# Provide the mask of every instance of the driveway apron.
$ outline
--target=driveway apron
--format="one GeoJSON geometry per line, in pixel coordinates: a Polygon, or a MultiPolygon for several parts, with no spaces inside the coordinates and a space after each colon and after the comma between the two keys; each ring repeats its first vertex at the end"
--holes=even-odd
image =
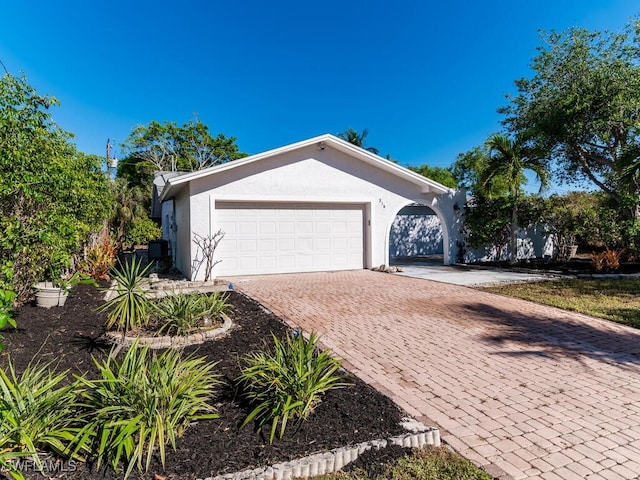
{"type": "Polygon", "coordinates": [[[439,426],[444,441],[500,479],[640,479],[640,331],[582,315],[450,284],[367,271],[349,271],[233,278],[234,287],[254,298],[293,326],[320,334],[322,342],[344,360],[347,368],[390,397],[403,409],[428,425],[439,426]]]}

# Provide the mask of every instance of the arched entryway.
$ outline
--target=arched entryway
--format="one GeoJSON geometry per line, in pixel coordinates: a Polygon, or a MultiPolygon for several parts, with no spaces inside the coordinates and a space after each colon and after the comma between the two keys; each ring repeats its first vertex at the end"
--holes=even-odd
{"type": "Polygon", "coordinates": [[[403,207],[396,215],[389,232],[389,265],[400,265],[409,263],[426,262],[444,263],[444,249],[445,235],[440,218],[434,210],[428,206],[414,203],[403,207]]]}

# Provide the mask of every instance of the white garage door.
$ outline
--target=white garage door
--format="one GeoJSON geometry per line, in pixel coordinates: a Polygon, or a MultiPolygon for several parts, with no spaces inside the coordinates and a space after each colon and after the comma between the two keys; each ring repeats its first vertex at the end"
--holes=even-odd
{"type": "Polygon", "coordinates": [[[364,264],[363,205],[311,204],[285,204],[234,202],[216,202],[214,229],[221,228],[225,235],[218,248],[216,257],[222,260],[215,268],[216,275],[236,275],[305,272],[333,270],[362,269],[364,264]]]}

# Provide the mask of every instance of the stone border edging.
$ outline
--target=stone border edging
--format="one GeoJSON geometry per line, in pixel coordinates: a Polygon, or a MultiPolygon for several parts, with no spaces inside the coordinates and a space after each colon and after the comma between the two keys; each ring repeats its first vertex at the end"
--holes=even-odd
{"type": "MultiPolygon", "coordinates": [[[[182,347],[204,343],[206,341],[214,339],[228,332],[232,328],[233,323],[227,315],[222,314],[223,321],[223,325],[219,328],[196,333],[185,336],[158,336],[154,337],[148,336],[129,336],[122,339],[121,333],[113,332],[106,332],[106,336],[117,344],[123,347],[129,347],[137,340],[140,345],[155,349],[182,347]]],[[[213,285],[209,284],[210,290],[203,288],[201,284],[199,289],[188,289],[188,293],[209,293],[215,291],[220,291],[227,290],[227,285],[213,285]]],[[[104,301],[108,301],[117,295],[116,288],[117,281],[113,280],[104,295],[104,301]]],[[[177,291],[168,292],[166,288],[158,291],[152,292],[156,298],[174,293],[185,293],[187,292],[177,291]]]]}
{"type": "Polygon", "coordinates": [[[218,328],[183,336],[158,336],[154,337],[148,336],[129,336],[122,338],[121,334],[114,332],[106,332],[107,336],[116,343],[126,347],[130,346],[136,341],[142,346],[147,346],[151,349],[157,349],[181,347],[192,345],[200,344],[218,337],[226,333],[233,325],[231,319],[226,315],[222,313],[223,325],[218,328]]]}
{"type": "Polygon", "coordinates": [[[295,460],[269,466],[206,478],[197,480],[291,480],[295,478],[307,478],[337,472],[350,463],[354,461],[363,453],[373,448],[378,450],[389,445],[395,445],[410,448],[417,448],[427,445],[441,446],[440,434],[438,428],[430,428],[423,431],[392,437],[387,439],[375,440],[361,443],[354,446],[341,447],[327,452],[312,455],[295,460]]]}

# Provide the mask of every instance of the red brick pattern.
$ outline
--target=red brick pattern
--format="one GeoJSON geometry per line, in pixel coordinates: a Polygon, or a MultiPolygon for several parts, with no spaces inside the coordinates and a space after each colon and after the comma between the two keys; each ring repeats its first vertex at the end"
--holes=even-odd
{"type": "Polygon", "coordinates": [[[444,440],[461,453],[502,479],[621,479],[640,478],[640,332],[605,321],[450,284],[367,271],[337,272],[233,278],[235,288],[253,297],[295,327],[319,333],[324,344],[345,360],[350,370],[391,397],[403,408],[429,425],[439,426],[444,440]]]}

